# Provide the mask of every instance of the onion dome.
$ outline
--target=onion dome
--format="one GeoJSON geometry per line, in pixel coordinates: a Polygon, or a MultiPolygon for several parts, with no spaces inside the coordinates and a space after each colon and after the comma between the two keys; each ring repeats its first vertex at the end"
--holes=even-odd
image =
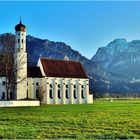
{"type": "Polygon", "coordinates": [[[19,24],[16,25],[15,28],[16,31],[21,31],[26,32],[26,26],[22,24],[21,18],[19,24]]]}

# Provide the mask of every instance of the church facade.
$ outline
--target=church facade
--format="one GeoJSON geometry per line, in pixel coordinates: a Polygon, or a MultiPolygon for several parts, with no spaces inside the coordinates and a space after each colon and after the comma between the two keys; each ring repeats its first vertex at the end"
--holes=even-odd
{"type": "MultiPolygon", "coordinates": [[[[29,99],[39,99],[42,103],[49,104],[75,104],[92,103],[93,101],[93,96],[89,94],[89,79],[85,72],[81,63],[77,61],[65,60],[50,59],[44,58],[39,58],[37,66],[29,67],[27,65],[27,61],[26,40],[26,26],[22,24],[21,20],[19,24],[15,26],[16,35],[15,36],[15,63],[18,69],[16,76],[17,83],[16,86],[14,93],[14,99],[16,100],[29,99]]],[[[6,100],[6,89],[4,84],[1,84],[1,87],[0,99],[6,100]]],[[[0,80],[1,83],[5,83],[5,77],[1,77],[0,80]]]]}

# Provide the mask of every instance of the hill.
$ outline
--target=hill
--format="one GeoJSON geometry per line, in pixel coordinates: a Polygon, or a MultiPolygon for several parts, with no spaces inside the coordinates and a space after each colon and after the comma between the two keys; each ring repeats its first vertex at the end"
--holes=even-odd
{"type": "MultiPolygon", "coordinates": [[[[138,70],[139,66],[139,47],[140,41],[134,41],[129,43],[125,40],[123,39],[119,39],[115,40],[105,47],[99,48],[97,52],[93,57],[91,60],[90,60],[83,56],[77,51],[73,49],[68,45],[62,42],[58,42],[52,41],[46,39],[42,39],[38,38],[28,35],[27,38],[27,42],[28,62],[28,66],[34,66],[36,65],[39,58],[40,57],[52,58],[57,59],[64,59],[66,58],[71,60],[80,61],[83,65],[85,70],[90,78],[90,89],[94,95],[95,97],[99,97],[103,96],[107,93],[112,96],[139,96],[140,94],[140,83],[137,81],[135,84],[135,79],[139,79],[139,74],[138,70]],[[132,55],[131,57],[129,56],[132,55]]],[[[10,46],[14,48],[14,41],[15,43],[14,35],[9,33],[5,33],[5,34],[0,35],[0,49],[1,49],[5,46],[10,46]]]]}

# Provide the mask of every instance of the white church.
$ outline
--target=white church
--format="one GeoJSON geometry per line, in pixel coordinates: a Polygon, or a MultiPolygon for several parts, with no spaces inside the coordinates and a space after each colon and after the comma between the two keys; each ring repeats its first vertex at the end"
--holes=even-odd
{"type": "MultiPolygon", "coordinates": [[[[30,99],[29,102],[32,102],[31,99],[36,100],[40,97],[41,97],[41,102],[45,104],[79,104],[92,103],[93,101],[93,96],[89,94],[89,79],[83,68],[82,64],[81,63],[77,61],[65,60],[49,59],[45,58],[39,58],[37,66],[32,67],[28,67],[27,64],[27,54],[28,56],[26,49],[26,26],[22,24],[21,20],[19,24],[15,26],[15,33],[16,31],[15,40],[15,62],[17,66],[21,68],[17,72],[17,81],[16,88],[14,92],[14,100],[21,101],[19,100],[30,99]]],[[[7,100],[6,97],[6,91],[5,84],[3,84],[5,81],[5,77],[1,77],[0,80],[1,84],[0,85],[0,100],[7,100]]]]}

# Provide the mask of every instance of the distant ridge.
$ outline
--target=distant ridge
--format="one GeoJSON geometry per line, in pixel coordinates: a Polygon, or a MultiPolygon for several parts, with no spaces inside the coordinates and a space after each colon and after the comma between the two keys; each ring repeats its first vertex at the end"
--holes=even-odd
{"type": "MultiPolygon", "coordinates": [[[[40,57],[50,58],[57,59],[66,59],[66,57],[70,60],[80,61],[82,63],[90,78],[90,89],[94,95],[94,96],[99,97],[105,96],[107,92],[110,96],[133,96],[137,93],[139,96],[140,94],[140,84],[137,82],[129,82],[132,81],[135,77],[135,79],[139,79],[140,78],[140,74],[139,70],[140,66],[140,42],[139,40],[135,40],[131,42],[128,42],[124,39],[116,39],[110,43],[105,47],[103,47],[99,48],[95,55],[93,56],[91,60],[90,60],[83,56],[78,51],[74,50],[68,45],[62,42],[49,41],[48,39],[42,39],[38,38],[28,35],[27,38],[27,42],[28,62],[28,66],[34,66],[36,65],[39,58],[40,57]]],[[[5,46],[9,46],[14,47],[15,42],[14,35],[10,33],[0,34],[0,49],[1,49],[5,46]]]]}

